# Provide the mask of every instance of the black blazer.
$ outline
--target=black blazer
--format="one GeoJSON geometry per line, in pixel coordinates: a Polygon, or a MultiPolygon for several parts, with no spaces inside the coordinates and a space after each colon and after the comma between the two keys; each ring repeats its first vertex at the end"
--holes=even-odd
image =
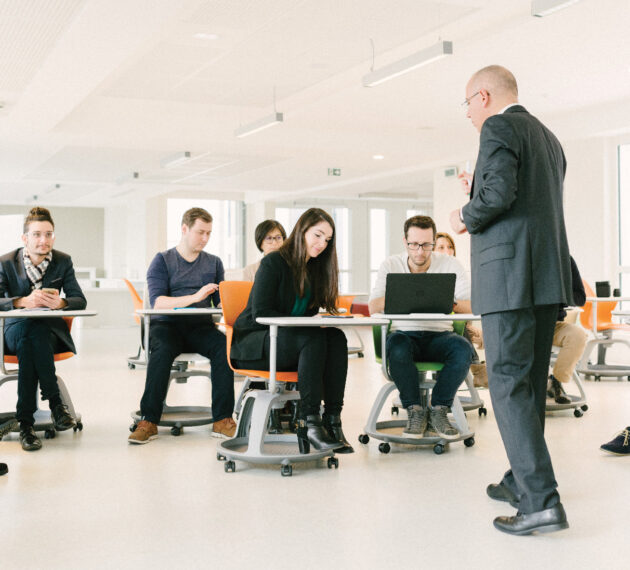
{"type": "MultiPolygon", "coordinates": [[[[28,296],[32,290],[32,284],[27,276],[22,255],[23,248],[19,248],[0,257],[0,310],[7,311],[14,309],[13,302],[16,298],[28,296]]],[[[68,310],[81,310],[86,308],[86,300],[76,279],[71,257],[63,252],[52,250],[52,259],[44,275],[42,288],[54,288],[64,292],[68,310]]],[[[48,318],[42,320],[47,324],[66,350],[76,353],[76,349],[65,321],[61,318],[48,318]]],[[[5,329],[7,329],[17,323],[20,319],[5,319],[5,329]]]]}
{"type": "Polygon", "coordinates": [[[558,139],[537,119],[531,115],[521,105],[514,105],[503,113],[489,117],[484,123],[480,135],[480,145],[469,203],[462,208],[463,219],[471,237],[472,310],[478,315],[551,304],[573,304],[571,271],[563,208],[563,181],[566,168],[566,160],[558,139]]]}
{"type": "MultiPolygon", "coordinates": [[[[237,319],[234,325],[234,333],[231,350],[231,358],[238,360],[255,360],[262,359],[264,355],[264,346],[269,333],[269,327],[256,322],[257,317],[277,317],[290,316],[297,297],[297,293],[294,283],[292,269],[278,252],[272,252],[264,257],[256,274],[256,278],[245,309],[237,319]]],[[[307,308],[304,316],[312,316],[318,312],[318,308],[307,308]]]]}

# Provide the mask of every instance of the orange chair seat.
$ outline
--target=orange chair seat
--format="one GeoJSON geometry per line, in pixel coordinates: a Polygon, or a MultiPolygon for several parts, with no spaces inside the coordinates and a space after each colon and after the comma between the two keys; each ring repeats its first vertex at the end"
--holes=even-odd
{"type": "MultiPolygon", "coordinates": [[[[61,353],[54,354],[54,362],[66,360],[76,355],[72,352],[63,352],[61,353]]],[[[12,364],[18,364],[18,357],[15,355],[5,355],[4,358],[5,363],[12,364]]]]}
{"type": "Polygon", "coordinates": [[[598,332],[609,330],[615,330],[630,331],[630,325],[608,322],[601,322],[603,323],[598,323],[597,328],[598,332]]]}
{"type": "MultiPolygon", "coordinates": [[[[239,369],[235,368],[230,365],[233,371],[244,376],[250,376],[262,378],[269,379],[270,375],[270,371],[259,370],[239,369]]],[[[283,382],[298,382],[297,372],[288,372],[276,371],[276,381],[283,382]]]]}

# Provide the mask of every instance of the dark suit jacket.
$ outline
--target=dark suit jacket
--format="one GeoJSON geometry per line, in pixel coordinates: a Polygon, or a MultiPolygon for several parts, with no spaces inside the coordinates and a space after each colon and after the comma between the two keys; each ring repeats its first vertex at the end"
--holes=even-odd
{"type": "MultiPolygon", "coordinates": [[[[245,309],[237,319],[234,326],[234,334],[231,350],[231,358],[238,360],[256,360],[264,358],[264,347],[265,341],[270,327],[256,323],[256,317],[279,317],[290,316],[295,303],[297,294],[293,279],[293,274],[291,268],[278,252],[272,252],[264,257],[256,274],[256,278],[245,309]]],[[[318,312],[318,308],[308,308],[304,316],[312,316],[318,312]]]]}
{"type": "Polygon", "coordinates": [[[488,118],[481,129],[479,150],[469,203],[462,208],[462,217],[471,236],[472,309],[477,315],[551,304],[572,304],[571,272],[563,209],[563,181],[567,163],[560,142],[541,122],[532,116],[519,104],[500,114],[488,118]]]}
{"type": "MultiPolygon", "coordinates": [[[[68,310],[81,310],[86,308],[86,300],[76,279],[72,261],[70,256],[57,250],[52,250],[53,257],[43,277],[42,288],[54,288],[64,292],[68,310]]],[[[32,290],[32,285],[26,273],[22,256],[22,247],[0,257],[0,310],[5,311],[14,309],[13,302],[16,298],[28,296],[32,290]]],[[[65,321],[61,318],[43,319],[58,338],[65,349],[76,353],[75,346],[65,321]]],[[[4,327],[9,328],[21,319],[6,319],[4,327]]]]}

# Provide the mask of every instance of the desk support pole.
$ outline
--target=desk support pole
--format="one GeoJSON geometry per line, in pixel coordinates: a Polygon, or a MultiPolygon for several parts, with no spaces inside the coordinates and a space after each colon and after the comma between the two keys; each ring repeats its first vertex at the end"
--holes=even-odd
{"type": "Polygon", "coordinates": [[[149,355],[149,335],[150,319],[150,315],[143,315],[144,321],[144,345],[147,367],[148,369],[149,355]]]}
{"type": "Polygon", "coordinates": [[[7,375],[8,373],[5,366],[4,359],[4,332],[5,320],[3,317],[0,326],[0,371],[3,375],[7,375]]]}
{"type": "Polygon", "coordinates": [[[381,352],[382,360],[381,364],[383,373],[385,378],[390,378],[388,372],[386,354],[386,348],[387,336],[389,328],[388,324],[384,325],[381,325],[381,352]]]}
{"type": "Polygon", "coordinates": [[[275,393],[276,387],[277,349],[277,345],[278,325],[270,325],[270,353],[269,374],[270,372],[269,381],[269,390],[271,393],[275,393]]]}
{"type": "Polygon", "coordinates": [[[597,315],[598,307],[598,303],[595,299],[592,303],[592,327],[593,333],[595,338],[597,338],[597,331],[598,313],[597,315]]]}

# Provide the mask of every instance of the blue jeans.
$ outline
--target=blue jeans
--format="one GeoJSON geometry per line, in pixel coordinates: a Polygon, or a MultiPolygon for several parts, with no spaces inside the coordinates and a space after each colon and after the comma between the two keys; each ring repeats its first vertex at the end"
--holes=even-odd
{"type": "Polygon", "coordinates": [[[451,406],[457,390],[467,376],[474,354],[474,349],[468,340],[454,332],[412,331],[395,331],[387,337],[387,351],[389,371],[399,391],[403,407],[420,404],[420,394],[418,372],[414,362],[437,362],[445,364],[443,369],[438,373],[435,386],[432,391],[431,406],[451,406]]]}

